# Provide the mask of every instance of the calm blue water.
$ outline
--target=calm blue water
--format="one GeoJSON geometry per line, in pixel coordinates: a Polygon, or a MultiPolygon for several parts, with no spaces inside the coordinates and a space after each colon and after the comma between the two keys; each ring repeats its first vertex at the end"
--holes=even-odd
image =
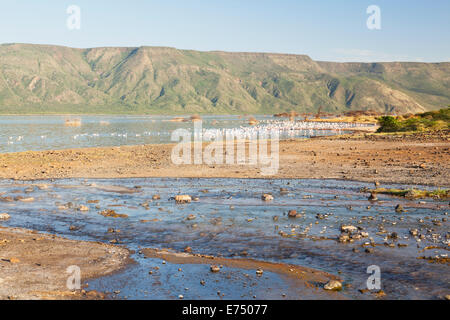
{"type": "MultiPolygon", "coordinates": [[[[53,150],[75,148],[168,143],[170,143],[172,131],[181,128],[193,130],[193,122],[171,122],[172,116],[46,116],[0,116],[0,153],[26,151],[53,150]],[[66,126],[65,121],[75,119],[81,119],[81,127],[66,126]]],[[[250,130],[266,130],[270,128],[280,129],[280,139],[295,138],[307,138],[313,136],[333,135],[340,133],[345,133],[347,128],[337,124],[339,130],[332,130],[335,126],[325,126],[321,124],[314,125],[312,129],[300,127],[294,128],[286,125],[287,121],[281,121],[270,116],[254,116],[257,120],[261,121],[259,125],[250,130]]],[[[248,117],[230,116],[203,116],[203,130],[237,129],[249,130],[248,117]]]]}
{"type": "MultiPolygon", "coordinates": [[[[449,228],[448,222],[442,222],[449,208],[448,202],[428,200],[423,203],[380,195],[380,202],[370,203],[359,188],[372,186],[366,183],[325,180],[178,179],[149,178],[145,179],[68,180],[28,182],[0,181],[0,193],[2,197],[19,195],[36,198],[32,203],[0,201],[0,212],[8,212],[12,218],[0,225],[27,228],[75,239],[107,242],[114,240],[137,252],[140,248],[170,248],[180,252],[188,245],[197,253],[238,257],[243,250],[248,251],[248,258],[296,264],[315,268],[339,275],[352,286],[344,291],[349,297],[361,299],[374,298],[369,294],[362,294],[357,291],[366,287],[368,265],[378,265],[382,272],[382,287],[391,299],[436,298],[450,291],[450,273],[448,264],[434,264],[416,258],[423,256],[445,255],[448,251],[445,243],[449,228]],[[336,242],[341,224],[358,225],[369,233],[370,237],[351,244],[344,244],[336,242]],[[393,242],[409,246],[390,248],[383,245],[387,234],[377,234],[381,225],[390,233],[397,232],[399,238],[393,242]],[[178,194],[189,194],[200,200],[187,205],[177,205],[170,198],[178,194]],[[115,219],[102,217],[98,212],[109,208],[130,216],[126,219],[115,219]],[[426,237],[418,243],[409,233],[410,228],[416,228],[426,237]],[[377,244],[370,255],[361,246],[371,238],[377,244]],[[269,203],[261,201],[261,194],[271,191],[276,199],[269,203]],[[293,208],[303,215],[296,219],[290,219],[285,215],[293,208]],[[394,209],[400,202],[408,212],[399,215],[394,209]],[[80,205],[89,205],[90,211],[84,214],[75,209],[80,205]],[[108,187],[119,186],[129,192],[114,192],[108,187]],[[119,234],[107,233],[108,228],[121,229],[119,234]],[[73,207],[65,210],[58,208],[70,202],[73,207]],[[150,201],[155,194],[161,195],[161,201],[150,201]],[[426,246],[437,246],[442,248],[422,251],[426,246]],[[193,213],[197,218],[191,222],[185,218],[193,213]],[[25,195],[25,190],[33,185],[35,190],[25,195]],[[69,231],[70,225],[79,227],[79,231],[69,231]],[[39,184],[46,184],[48,189],[38,189],[39,184]],[[88,200],[98,200],[99,204],[88,204],[88,200]],[[286,188],[288,193],[280,193],[280,188],[286,188]],[[433,220],[441,221],[441,225],[435,225],[433,220]],[[273,220],[273,216],[280,216],[278,221],[273,220]],[[144,223],[140,220],[158,220],[144,223]],[[148,209],[141,205],[149,202],[148,209]]],[[[255,295],[259,298],[281,299],[284,292],[292,299],[308,297],[308,292],[301,292],[275,274],[267,273],[261,278],[255,277],[255,273],[245,270],[226,268],[221,274],[211,274],[208,266],[163,264],[159,259],[145,259],[137,253],[132,256],[137,263],[116,274],[89,281],[89,289],[113,292],[120,289],[119,298],[140,299],[172,299],[181,294],[187,299],[218,299],[217,290],[225,294],[225,298],[250,299],[255,295]],[[156,266],[160,269],[151,276],[147,273],[156,266]],[[200,285],[201,278],[209,284],[205,287],[200,285]]]]}

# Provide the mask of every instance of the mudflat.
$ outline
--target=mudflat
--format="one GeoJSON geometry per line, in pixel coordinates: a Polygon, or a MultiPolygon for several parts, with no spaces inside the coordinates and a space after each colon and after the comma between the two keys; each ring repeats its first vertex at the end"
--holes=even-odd
{"type": "Polygon", "coordinates": [[[78,266],[81,271],[81,283],[88,279],[103,276],[114,272],[129,264],[129,251],[123,248],[96,242],[75,241],[66,239],[53,235],[44,234],[24,229],[0,227],[0,300],[11,299],[9,300],[24,299],[28,300],[41,299],[104,299],[105,295],[96,291],[82,290],[68,290],[67,281],[71,274],[66,272],[69,266],[78,266]]]}
{"type": "Polygon", "coordinates": [[[389,135],[357,134],[341,136],[315,138],[306,140],[288,140],[279,142],[279,170],[275,176],[262,176],[260,165],[224,165],[220,164],[208,165],[175,165],[171,159],[173,144],[109,147],[14,153],[0,155],[0,179],[32,180],[70,178],[122,178],[145,177],[212,178],[257,178],[338,179],[370,182],[416,184],[446,187],[450,186],[450,134],[448,130],[432,133],[423,133],[404,135],[389,135]]]}

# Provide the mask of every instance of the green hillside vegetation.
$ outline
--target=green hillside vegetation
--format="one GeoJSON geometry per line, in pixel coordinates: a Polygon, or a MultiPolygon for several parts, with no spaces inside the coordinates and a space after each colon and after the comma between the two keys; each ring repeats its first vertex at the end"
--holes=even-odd
{"type": "Polygon", "coordinates": [[[390,116],[384,116],[379,119],[380,129],[379,127],[378,132],[410,132],[430,130],[437,130],[450,129],[450,107],[436,111],[432,111],[408,116],[400,116],[396,117],[390,116]]]}
{"type": "Polygon", "coordinates": [[[344,63],[318,62],[304,55],[257,53],[202,52],[160,47],[78,49],[56,46],[19,44],[0,44],[0,113],[6,114],[55,113],[182,114],[240,114],[259,113],[272,114],[294,110],[300,113],[316,112],[320,107],[323,112],[339,114],[354,110],[370,110],[387,114],[398,114],[424,112],[437,109],[450,103],[450,63],[344,63]]]}

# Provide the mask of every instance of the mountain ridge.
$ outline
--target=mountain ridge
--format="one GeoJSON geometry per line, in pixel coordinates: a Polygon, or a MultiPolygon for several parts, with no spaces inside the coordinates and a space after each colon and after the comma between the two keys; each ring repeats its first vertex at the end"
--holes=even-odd
{"type": "Polygon", "coordinates": [[[376,62],[372,63],[316,61],[305,55],[274,53],[179,50],[169,47],[103,47],[82,49],[62,46],[26,44],[1,44],[0,49],[0,113],[26,114],[31,113],[125,113],[136,114],[157,113],[161,114],[192,113],[238,114],[247,113],[274,113],[294,110],[298,112],[315,112],[320,108],[324,112],[339,113],[355,110],[371,110],[383,113],[412,113],[437,109],[450,104],[450,62],[431,63],[411,62],[376,62]]]}

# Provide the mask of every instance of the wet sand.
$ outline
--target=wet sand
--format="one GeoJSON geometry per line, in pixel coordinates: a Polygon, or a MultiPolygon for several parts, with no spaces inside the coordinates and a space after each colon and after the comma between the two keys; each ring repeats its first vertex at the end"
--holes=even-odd
{"type": "Polygon", "coordinates": [[[51,300],[82,299],[104,299],[106,295],[88,289],[72,291],[66,288],[67,279],[71,275],[65,272],[69,266],[75,265],[81,268],[81,283],[89,279],[108,275],[126,266],[129,262],[129,251],[123,248],[96,242],[72,241],[53,235],[49,235],[22,229],[0,227],[0,300],[22,300],[47,299],[51,300]]]}
{"type": "Polygon", "coordinates": [[[275,263],[251,259],[242,259],[217,257],[206,255],[187,253],[182,253],[165,250],[147,248],[142,250],[143,254],[149,258],[157,258],[175,264],[203,264],[223,268],[221,267],[238,268],[244,270],[250,270],[254,272],[262,271],[261,275],[265,272],[271,272],[276,273],[284,277],[292,284],[304,291],[310,291],[311,296],[333,299],[344,299],[343,295],[336,291],[317,290],[331,280],[343,281],[335,276],[325,272],[291,264],[279,263],[275,263]]]}
{"type": "Polygon", "coordinates": [[[242,165],[174,165],[171,160],[171,154],[174,144],[94,148],[4,154],[0,154],[0,179],[32,180],[68,178],[122,178],[145,177],[228,178],[259,178],[336,179],[386,183],[419,184],[446,187],[450,186],[450,135],[448,131],[434,134],[420,134],[407,136],[358,134],[344,136],[324,137],[305,140],[296,140],[280,141],[279,150],[279,170],[275,176],[262,176],[260,166],[242,165]]]}

